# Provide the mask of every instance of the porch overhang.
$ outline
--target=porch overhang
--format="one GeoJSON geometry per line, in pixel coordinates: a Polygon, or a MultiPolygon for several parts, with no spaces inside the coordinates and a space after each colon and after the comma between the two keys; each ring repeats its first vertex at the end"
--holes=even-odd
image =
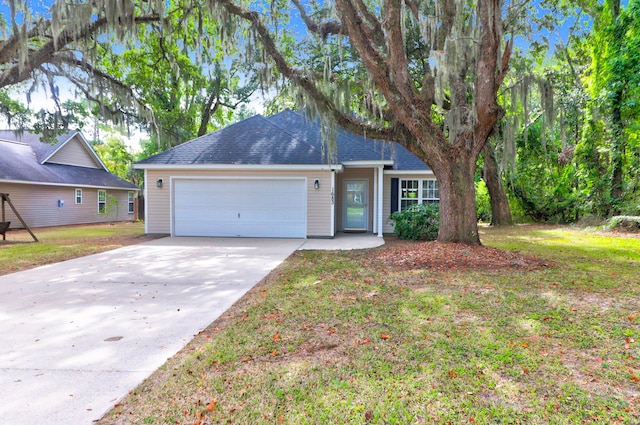
{"type": "Polygon", "coordinates": [[[341,164],[346,167],[359,168],[375,168],[387,166],[394,166],[394,160],[363,160],[361,161],[341,161],[341,164]]]}

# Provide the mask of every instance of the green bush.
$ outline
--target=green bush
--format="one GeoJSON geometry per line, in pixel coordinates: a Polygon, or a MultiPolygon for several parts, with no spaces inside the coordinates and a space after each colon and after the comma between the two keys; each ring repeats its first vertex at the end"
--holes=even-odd
{"type": "Polygon", "coordinates": [[[415,204],[404,210],[395,212],[391,215],[390,219],[395,222],[394,228],[394,232],[400,239],[407,240],[434,240],[438,237],[439,221],[439,204],[415,204]]]}
{"type": "Polygon", "coordinates": [[[606,228],[609,230],[620,230],[628,232],[640,232],[640,216],[613,216],[608,222],[606,228]]]}

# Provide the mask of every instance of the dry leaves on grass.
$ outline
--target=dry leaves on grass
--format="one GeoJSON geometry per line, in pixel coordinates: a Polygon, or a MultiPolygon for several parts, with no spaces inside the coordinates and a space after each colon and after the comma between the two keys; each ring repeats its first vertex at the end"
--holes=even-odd
{"type": "Polygon", "coordinates": [[[413,242],[394,239],[388,242],[383,249],[372,251],[367,254],[366,260],[372,264],[380,264],[387,268],[414,269],[426,269],[440,271],[493,270],[513,269],[530,270],[553,267],[552,262],[537,258],[523,255],[519,253],[485,246],[471,246],[463,244],[431,242],[413,242]]]}

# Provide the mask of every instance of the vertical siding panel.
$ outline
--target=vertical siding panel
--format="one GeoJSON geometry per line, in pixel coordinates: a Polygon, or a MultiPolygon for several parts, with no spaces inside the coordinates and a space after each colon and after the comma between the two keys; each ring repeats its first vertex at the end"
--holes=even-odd
{"type": "Polygon", "coordinates": [[[317,172],[310,172],[307,176],[307,236],[317,236],[324,237],[332,235],[331,222],[331,211],[333,207],[331,204],[331,171],[319,171],[317,172]],[[314,180],[319,179],[319,189],[314,189],[314,180]]]}
{"type": "Polygon", "coordinates": [[[389,220],[391,208],[391,182],[392,176],[385,174],[383,178],[383,207],[383,233],[393,233],[394,229],[393,222],[389,220]]]}
{"type": "Polygon", "coordinates": [[[145,212],[146,216],[145,218],[149,234],[170,234],[171,229],[170,220],[170,173],[156,170],[148,170],[147,175],[147,179],[145,183],[147,191],[147,208],[145,212]],[[163,178],[163,187],[158,189],[156,182],[159,178],[163,178]]]}

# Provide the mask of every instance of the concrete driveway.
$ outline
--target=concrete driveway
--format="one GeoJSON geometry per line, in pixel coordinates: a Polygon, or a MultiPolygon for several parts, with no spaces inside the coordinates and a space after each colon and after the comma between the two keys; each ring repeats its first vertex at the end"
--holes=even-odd
{"type": "Polygon", "coordinates": [[[99,418],[132,389],[152,373],[227,309],[246,292],[306,241],[299,239],[250,239],[167,238],[0,277],[0,423],[16,425],[27,424],[88,424],[99,418]]]}

